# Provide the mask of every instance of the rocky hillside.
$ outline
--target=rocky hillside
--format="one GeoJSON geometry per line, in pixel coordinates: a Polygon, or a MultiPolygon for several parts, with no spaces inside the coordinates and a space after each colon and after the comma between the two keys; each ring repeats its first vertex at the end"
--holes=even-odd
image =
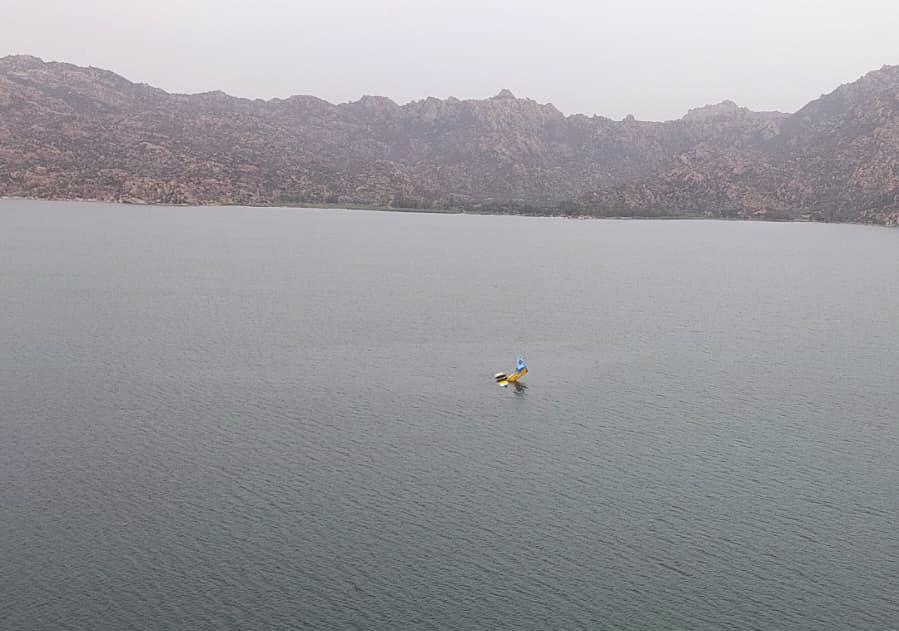
{"type": "Polygon", "coordinates": [[[426,99],[401,106],[383,97],[366,96],[355,102],[337,105],[306,95],[266,101],[235,98],[220,92],[181,96],[134,83],[105,70],[42,61],[34,57],[12,56],[0,59],[0,195],[137,202],[256,204],[326,203],[429,208],[457,208],[475,211],[652,216],[698,214],[896,223],[899,210],[899,67],[885,67],[812,102],[795,114],[753,112],[728,101],[690,111],[682,119],[660,123],[561,114],[554,106],[518,98],[506,90],[487,100],[426,99]]]}

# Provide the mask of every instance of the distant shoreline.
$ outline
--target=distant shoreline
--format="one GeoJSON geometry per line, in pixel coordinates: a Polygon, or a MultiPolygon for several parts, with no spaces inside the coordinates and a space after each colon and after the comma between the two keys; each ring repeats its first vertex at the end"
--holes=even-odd
{"type": "Polygon", "coordinates": [[[489,210],[476,210],[460,208],[401,208],[368,204],[304,203],[263,204],[215,203],[184,204],[137,201],[119,201],[100,199],[77,199],[12,196],[0,196],[0,200],[58,203],[95,203],[121,206],[175,208],[237,208],[260,209],[272,208],[291,209],[352,210],[401,213],[432,214],[555,218],[577,220],[588,220],[683,221],[698,220],[779,223],[807,223],[872,226],[890,228],[899,227],[894,225],[870,222],[836,221],[822,221],[806,218],[726,217],[701,213],[692,213],[661,215],[610,215],[566,214],[548,208],[544,211],[524,212],[489,210]]]}

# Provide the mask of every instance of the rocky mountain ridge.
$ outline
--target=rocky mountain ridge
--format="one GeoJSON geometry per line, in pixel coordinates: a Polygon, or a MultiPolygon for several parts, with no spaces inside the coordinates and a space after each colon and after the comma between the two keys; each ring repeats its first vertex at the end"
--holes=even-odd
{"type": "Polygon", "coordinates": [[[236,98],[220,92],[180,95],[133,83],[109,71],[18,56],[0,58],[0,195],[176,204],[330,204],[591,216],[667,216],[696,215],[896,223],[899,218],[899,66],[886,66],[813,101],[794,114],[754,112],[728,101],[691,110],[682,118],[664,123],[563,114],[552,105],[516,97],[506,89],[486,100],[426,99],[400,105],[384,97],[366,96],[354,102],[335,105],[309,95],[264,101],[236,98]]]}

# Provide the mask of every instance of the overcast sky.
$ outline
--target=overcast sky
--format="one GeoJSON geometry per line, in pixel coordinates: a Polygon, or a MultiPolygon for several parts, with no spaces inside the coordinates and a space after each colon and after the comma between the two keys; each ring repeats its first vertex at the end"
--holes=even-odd
{"type": "Polygon", "coordinates": [[[49,59],[108,68],[130,79],[179,93],[220,89],[237,96],[268,98],[310,93],[333,102],[355,100],[363,94],[386,95],[401,103],[426,97],[484,98],[506,88],[541,102],[551,102],[564,112],[658,120],[681,117],[689,108],[728,99],[755,109],[794,111],[812,99],[881,65],[899,63],[899,0],[811,1],[804,0],[684,1],[543,1],[331,0],[320,2],[285,0],[0,0],[0,54],[25,53],[49,59]]]}

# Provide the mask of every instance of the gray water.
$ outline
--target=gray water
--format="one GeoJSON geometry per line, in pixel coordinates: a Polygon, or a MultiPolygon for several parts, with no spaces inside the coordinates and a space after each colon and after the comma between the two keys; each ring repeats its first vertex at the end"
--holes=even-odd
{"type": "Polygon", "coordinates": [[[899,231],[857,226],[688,221],[594,221],[294,209],[158,208],[7,201],[0,203],[0,618],[1,629],[711,629],[894,629],[899,627],[899,231]],[[525,353],[531,369],[522,392],[496,387],[491,374],[512,369],[516,354],[525,353]]]}

